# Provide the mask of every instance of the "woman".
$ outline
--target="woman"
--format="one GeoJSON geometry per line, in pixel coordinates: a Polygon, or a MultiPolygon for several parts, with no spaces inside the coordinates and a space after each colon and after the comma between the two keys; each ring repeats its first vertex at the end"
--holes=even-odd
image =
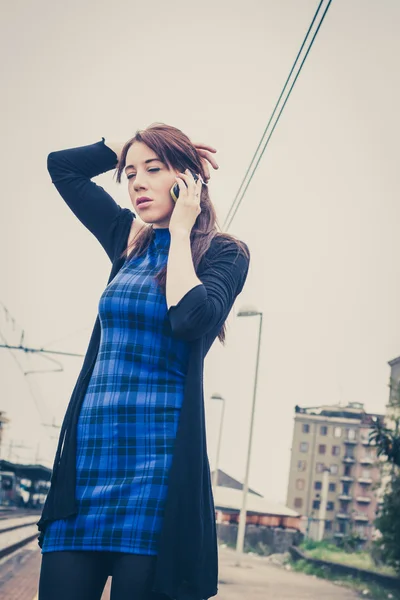
{"type": "Polygon", "coordinates": [[[205,182],[209,177],[208,163],[218,169],[209,146],[193,144],[179,129],[163,124],[153,124],[122,145],[105,143],[105,139],[91,145],[50,153],[47,166],[54,185],[79,220],[97,237],[113,264],[108,283],[100,299],[98,314],[83,365],[65,415],[53,469],[51,485],[39,524],[42,559],[38,600],[100,600],[107,577],[112,574],[111,600],[147,600],[154,599],[201,600],[217,594],[218,569],[215,518],[206,445],[203,388],[203,360],[216,337],[225,342],[225,321],[246,280],[250,259],[247,245],[229,235],[217,232],[216,217],[205,182]],[[140,220],[129,209],[118,206],[105,190],[91,181],[92,177],[115,167],[119,184],[125,171],[131,203],[140,220]],[[176,183],[180,191],[176,201],[170,193],[176,183]]]}

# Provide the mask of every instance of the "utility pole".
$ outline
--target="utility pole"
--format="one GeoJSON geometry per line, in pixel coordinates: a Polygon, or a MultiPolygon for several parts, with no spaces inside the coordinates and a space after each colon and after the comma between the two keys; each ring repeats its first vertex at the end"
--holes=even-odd
{"type": "Polygon", "coordinates": [[[37,443],[35,458],[34,460],[35,464],[39,464],[40,448],[40,442],[37,443]]]}
{"type": "Polygon", "coordinates": [[[17,454],[14,451],[14,449],[31,449],[31,446],[27,446],[23,444],[15,444],[11,439],[9,446],[8,455],[8,459],[11,463],[12,454],[14,453],[14,455],[18,458],[21,456],[17,454]]]}

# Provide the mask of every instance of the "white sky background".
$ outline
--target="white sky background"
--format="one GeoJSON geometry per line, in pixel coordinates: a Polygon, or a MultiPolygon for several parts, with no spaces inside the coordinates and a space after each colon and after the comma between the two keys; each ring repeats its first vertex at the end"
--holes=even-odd
{"type": "MultiPolygon", "coordinates": [[[[247,284],[229,319],[227,347],[215,343],[206,360],[205,390],[210,463],[213,468],[221,404],[208,399],[214,391],[223,395],[227,402],[220,467],[240,480],[244,477],[257,343],[258,319],[234,317],[240,306],[251,303],[264,313],[264,320],[250,485],[272,500],[285,501],[290,454],[294,406],[359,401],[370,411],[383,412],[388,398],[389,360],[400,354],[399,109],[400,4],[395,0],[334,0],[261,163],[229,231],[247,242],[253,255],[247,284]]],[[[98,299],[106,284],[111,266],[101,246],[71,213],[51,183],[45,164],[51,151],[100,141],[124,141],[156,120],[179,127],[192,139],[215,145],[220,169],[211,175],[210,192],[222,223],[256,148],[318,4],[317,0],[182,1],[162,2],[41,1],[33,3],[24,0],[5,5],[0,34],[2,57],[2,192],[0,222],[1,279],[0,300],[25,330],[25,345],[85,353],[96,315],[98,299]]],[[[40,423],[60,423],[83,360],[62,357],[64,371],[23,377],[9,351],[0,350],[0,407],[10,418],[1,455],[8,459],[11,439],[15,446],[10,458],[51,465],[56,442],[48,437],[52,430],[40,423]],[[34,386],[36,406],[28,389],[26,379],[34,386]]],[[[117,186],[110,172],[95,179],[123,205],[131,207],[125,184],[117,186]]],[[[52,369],[50,361],[15,354],[27,369],[52,369]]],[[[19,342],[17,329],[13,334],[0,309],[0,329],[10,342],[19,342]]]]}

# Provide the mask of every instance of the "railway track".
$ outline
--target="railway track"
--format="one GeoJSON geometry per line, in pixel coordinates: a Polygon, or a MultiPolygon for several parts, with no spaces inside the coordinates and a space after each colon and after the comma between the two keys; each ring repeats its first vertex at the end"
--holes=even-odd
{"type": "Polygon", "coordinates": [[[21,548],[38,538],[38,530],[36,524],[39,518],[39,513],[31,513],[23,512],[16,514],[9,514],[6,518],[3,514],[0,520],[0,560],[6,557],[10,557],[21,548]]]}
{"type": "MultiPolygon", "coordinates": [[[[6,510],[2,509],[1,511],[0,509],[0,523],[5,520],[30,516],[36,516],[40,519],[40,511],[34,510],[31,511],[23,509],[21,510],[6,510]]],[[[1,524],[0,527],[1,529],[1,524]]]]}

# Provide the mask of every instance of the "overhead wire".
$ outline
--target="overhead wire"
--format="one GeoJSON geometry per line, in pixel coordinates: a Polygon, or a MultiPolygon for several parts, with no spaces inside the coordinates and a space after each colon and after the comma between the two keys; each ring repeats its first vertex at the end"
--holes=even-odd
{"type": "Polygon", "coordinates": [[[19,345],[14,345],[10,344],[0,328],[0,341],[4,342],[0,343],[0,347],[8,350],[17,367],[24,377],[27,387],[43,426],[46,426],[41,404],[45,406],[46,412],[50,414],[50,411],[40,392],[34,389],[33,380],[29,376],[40,373],[60,372],[64,371],[63,364],[59,361],[46,355],[50,354],[57,355],[61,355],[75,357],[82,357],[82,354],[51,350],[47,350],[44,348],[30,348],[23,345],[25,332],[21,326],[17,322],[5,305],[0,300],[0,306],[3,310],[5,316],[6,324],[11,326],[13,334],[19,329],[20,339],[19,345]],[[31,356],[35,354],[55,365],[54,369],[36,369],[26,370],[14,354],[15,350],[23,351],[26,355],[31,356]],[[39,403],[37,395],[40,397],[41,403],[39,403]]]}
{"type": "Polygon", "coordinates": [[[276,112],[280,102],[284,94],[294,70],[312,29],[323,4],[325,0],[321,0],[316,11],[309,27],[297,56],[270,118],[248,168],[229,210],[224,222],[222,229],[227,231],[233,220],[254,175],[260,161],[264,153],[292,91],[310,51],[331,4],[332,0],[328,0],[327,4],[305,55],[302,61],[284,102],[280,110],[273,127],[265,143],[262,151],[244,188],[242,194],[241,191],[246,181],[247,176],[250,172],[254,162],[276,112]]]}

